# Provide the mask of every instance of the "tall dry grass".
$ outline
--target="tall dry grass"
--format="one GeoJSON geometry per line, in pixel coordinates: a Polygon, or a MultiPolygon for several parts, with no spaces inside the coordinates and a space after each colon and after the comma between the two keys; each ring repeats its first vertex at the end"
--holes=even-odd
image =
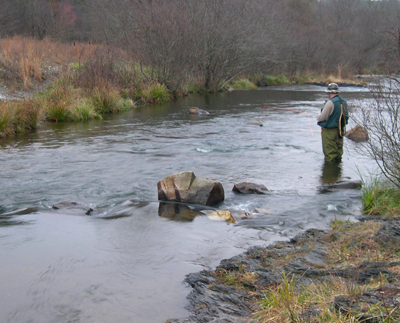
{"type": "Polygon", "coordinates": [[[66,67],[73,62],[82,62],[89,57],[93,51],[98,46],[88,43],[78,43],[76,42],[68,44],[53,41],[49,39],[40,40],[21,36],[16,36],[8,38],[0,39],[0,78],[15,87],[19,85],[26,89],[31,88],[33,82],[41,82],[46,76],[49,66],[54,67],[66,67]]]}

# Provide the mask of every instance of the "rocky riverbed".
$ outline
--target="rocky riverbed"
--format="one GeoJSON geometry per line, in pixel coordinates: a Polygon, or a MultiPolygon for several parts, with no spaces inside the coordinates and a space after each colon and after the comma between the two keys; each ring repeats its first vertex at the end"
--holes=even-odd
{"type": "MultiPolygon", "coordinates": [[[[282,284],[289,281],[294,286],[294,293],[300,293],[312,285],[316,286],[322,284],[326,286],[343,284],[344,288],[331,292],[325,301],[325,306],[311,300],[301,308],[301,313],[295,314],[309,322],[317,322],[328,311],[346,316],[361,319],[365,322],[396,322],[400,317],[400,259],[399,255],[400,243],[400,218],[362,217],[358,223],[342,222],[334,224],[331,231],[310,229],[286,242],[280,242],[264,247],[254,247],[235,257],[221,261],[220,265],[213,271],[205,271],[189,274],[184,281],[193,288],[188,296],[189,304],[187,308],[192,314],[187,318],[167,320],[168,323],[215,322],[259,322],[254,314],[263,309],[260,301],[272,290],[279,289],[282,284]]],[[[283,309],[280,315],[286,315],[283,309]]]]}

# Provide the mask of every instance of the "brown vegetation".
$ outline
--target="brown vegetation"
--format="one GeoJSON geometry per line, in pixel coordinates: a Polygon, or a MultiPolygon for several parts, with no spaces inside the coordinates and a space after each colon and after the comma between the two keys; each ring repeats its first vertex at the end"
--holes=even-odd
{"type": "Polygon", "coordinates": [[[399,68],[399,21],[400,3],[396,1],[319,0],[219,0],[210,2],[206,0],[127,0],[74,0],[62,1],[40,0],[25,1],[19,0],[0,0],[0,37],[23,35],[41,39],[49,38],[70,42],[82,40],[105,44],[111,44],[115,47],[124,48],[135,61],[148,68],[141,71],[147,78],[165,85],[173,92],[180,92],[189,80],[209,90],[219,89],[221,85],[246,73],[262,75],[285,74],[294,77],[311,72],[336,75],[340,78],[358,73],[377,72],[397,72],[399,68]]]}
{"type": "MultiPolygon", "coordinates": [[[[71,99],[64,120],[73,119],[72,107],[92,107],[86,117],[120,110],[122,106],[132,106],[132,102],[161,102],[191,91],[216,91],[230,85],[236,88],[253,88],[247,79],[256,84],[274,84],[313,81],[321,74],[325,82],[339,81],[359,73],[396,73],[399,69],[399,23],[397,17],[400,12],[400,3],[396,1],[369,1],[347,0],[330,1],[304,0],[219,0],[215,1],[197,0],[190,1],[182,0],[75,0],[63,1],[41,0],[26,1],[18,0],[0,0],[0,79],[11,92],[21,90],[32,92],[42,90],[57,77],[63,77],[64,86],[75,99],[71,99]],[[280,77],[271,79],[271,75],[280,77]]],[[[59,108],[59,104],[45,104],[59,108]]],[[[59,117],[47,119],[60,121],[59,117]]],[[[46,119],[50,113],[42,113],[46,119]]]]}

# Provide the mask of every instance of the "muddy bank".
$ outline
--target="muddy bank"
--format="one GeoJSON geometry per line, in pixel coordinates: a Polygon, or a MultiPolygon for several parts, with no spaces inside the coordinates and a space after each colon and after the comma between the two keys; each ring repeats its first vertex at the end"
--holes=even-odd
{"type": "MultiPolygon", "coordinates": [[[[284,278],[294,280],[296,288],[300,290],[311,284],[325,283],[339,279],[353,286],[360,286],[360,292],[349,294],[344,289],[342,294],[335,295],[329,303],[329,307],[346,315],[350,313],[367,322],[379,322],[385,318],[372,315],[369,310],[373,306],[384,306],[385,312],[382,316],[399,315],[400,297],[400,264],[398,252],[400,245],[400,218],[388,218],[366,217],[359,223],[343,223],[329,231],[310,229],[286,242],[280,242],[264,247],[254,247],[235,257],[221,261],[220,265],[213,271],[205,271],[189,274],[184,281],[193,288],[188,296],[189,304],[187,308],[191,314],[189,318],[168,320],[169,323],[212,322],[249,322],[259,309],[258,304],[268,291],[282,283],[284,278]],[[378,252],[377,248],[382,251],[375,261],[366,260],[365,251],[378,252]],[[331,256],[343,250],[347,250],[348,254],[354,256],[353,261],[350,256],[345,260],[331,256]],[[379,284],[372,287],[371,282],[378,280],[379,284]],[[371,227],[377,228],[371,231],[371,227]]],[[[321,315],[321,310],[316,306],[311,306],[301,314],[315,320],[321,315]]]]}

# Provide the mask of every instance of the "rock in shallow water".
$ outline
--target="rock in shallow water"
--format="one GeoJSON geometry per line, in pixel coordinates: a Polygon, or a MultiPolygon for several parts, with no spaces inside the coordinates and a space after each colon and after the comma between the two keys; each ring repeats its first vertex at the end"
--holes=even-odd
{"type": "Polygon", "coordinates": [[[75,202],[64,201],[53,205],[52,208],[56,210],[60,210],[64,212],[76,214],[81,215],[85,214],[86,215],[92,215],[90,214],[94,211],[92,208],[84,206],[80,204],[75,202]]]}
{"type": "Polygon", "coordinates": [[[238,192],[244,194],[264,194],[269,191],[268,190],[265,186],[261,184],[257,184],[248,182],[242,182],[240,183],[234,184],[232,191],[238,192]]]}
{"type": "Polygon", "coordinates": [[[157,186],[158,188],[158,200],[171,201],[211,206],[216,205],[224,200],[224,190],[222,184],[219,182],[210,178],[197,178],[193,172],[183,172],[169,176],[158,182],[157,186]]]}
{"type": "Polygon", "coordinates": [[[199,109],[201,108],[193,107],[195,108],[190,108],[189,111],[190,114],[209,114],[209,112],[205,110],[199,109]]]}

